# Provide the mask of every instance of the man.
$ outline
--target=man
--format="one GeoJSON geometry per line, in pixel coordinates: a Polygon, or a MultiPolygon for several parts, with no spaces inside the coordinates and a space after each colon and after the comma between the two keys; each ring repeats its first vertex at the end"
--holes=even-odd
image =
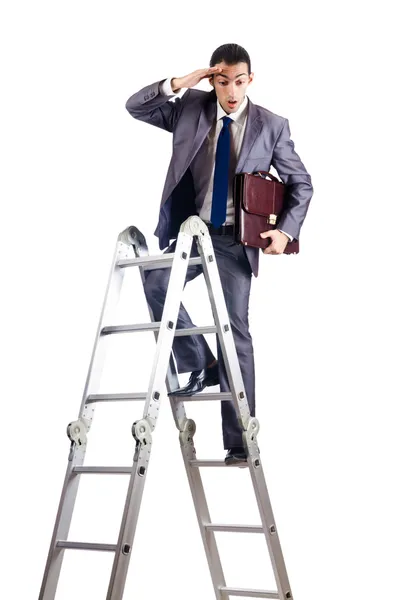
{"type": "MultiPolygon", "coordinates": [[[[295,150],[290,135],[288,120],[250,101],[245,92],[253,80],[250,57],[244,48],[236,44],[226,44],[215,50],[210,61],[210,68],[200,69],[180,78],[173,78],[156,82],[142,89],[128,99],[125,107],[133,117],[173,133],[173,151],[164,187],[156,231],[161,249],[171,252],[175,250],[176,240],[170,245],[170,240],[177,237],[181,223],[191,215],[199,215],[207,224],[211,236],[251,415],[255,417],[255,377],[252,339],[249,331],[248,310],[252,273],[258,277],[259,249],[235,243],[233,237],[234,219],[232,185],[235,173],[269,170],[272,163],[286,186],[288,203],[278,222],[278,228],[260,235],[271,238],[271,244],[263,250],[265,254],[282,254],[288,242],[298,238],[313,192],[311,178],[295,150]],[[192,88],[206,77],[214,90],[207,92],[192,88]],[[184,88],[183,97],[172,97],[184,88]]],[[[179,372],[192,372],[187,386],[171,392],[176,396],[194,395],[208,386],[220,384],[220,391],[230,391],[220,345],[217,338],[217,361],[203,336],[174,337],[173,350],[179,372]]],[[[227,449],[225,464],[247,461],[240,428],[232,401],[221,401],[224,449],[227,449]]],[[[145,293],[156,320],[161,320],[169,277],[170,268],[149,271],[145,283],[145,293]]],[[[195,327],[182,303],[177,324],[178,328],[195,327]]],[[[201,265],[188,267],[186,282],[202,273],[201,265]]],[[[191,256],[198,256],[197,246],[193,243],[191,256]]]]}

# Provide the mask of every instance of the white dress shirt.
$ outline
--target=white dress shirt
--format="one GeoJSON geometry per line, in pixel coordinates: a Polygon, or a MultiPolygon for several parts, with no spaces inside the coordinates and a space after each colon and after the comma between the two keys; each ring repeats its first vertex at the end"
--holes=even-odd
{"type": "MultiPolygon", "coordinates": [[[[216,148],[219,134],[223,126],[223,122],[222,117],[227,116],[233,121],[229,125],[231,142],[229,170],[229,178],[225,224],[234,224],[233,180],[243,140],[246,124],[248,98],[245,96],[244,100],[237,111],[233,113],[227,114],[223,109],[218,100],[217,103],[217,114],[216,119],[207,136],[207,152],[204,158],[205,163],[204,167],[206,172],[210,172],[210,176],[207,189],[202,206],[199,212],[200,218],[207,223],[210,222],[212,204],[213,184],[214,180],[216,148]]],[[[182,90],[176,94],[172,91],[171,82],[171,77],[162,83],[160,87],[161,93],[165,95],[179,95],[182,90]]],[[[284,232],[291,241],[292,236],[286,232],[284,232]]],[[[199,159],[203,162],[203,156],[199,159]]]]}

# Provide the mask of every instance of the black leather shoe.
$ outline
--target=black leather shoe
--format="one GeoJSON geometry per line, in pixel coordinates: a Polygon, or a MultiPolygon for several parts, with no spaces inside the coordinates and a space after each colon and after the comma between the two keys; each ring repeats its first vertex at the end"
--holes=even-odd
{"type": "Polygon", "coordinates": [[[190,396],[202,391],[205,387],[219,384],[218,363],[214,364],[216,365],[201,370],[193,371],[186,386],[177,389],[167,394],[170,396],[190,396]]]}
{"type": "Polygon", "coordinates": [[[226,455],[225,460],[226,465],[229,465],[243,463],[247,463],[247,456],[244,447],[233,447],[228,450],[226,455]]]}

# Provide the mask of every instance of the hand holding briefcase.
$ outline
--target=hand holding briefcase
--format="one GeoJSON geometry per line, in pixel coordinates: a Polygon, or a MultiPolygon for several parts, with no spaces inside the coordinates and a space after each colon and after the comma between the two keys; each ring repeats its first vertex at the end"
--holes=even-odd
{"type": "MultiPolygon", "coordinates": [[[[235,241],[244,245],[262,248],[268,247],[273,241],[269,238],[261,238],[260,233],[277,228],[277,220],[283,209],[285,193],[285,185],[273,175],[266,171],[259,171],[252,173],[238,173],[234,176],[233,187],[233,193],[235,212],[235,241]]],[[[283,254],[299,253],[299,240],[288,241],[283,254]]]]}

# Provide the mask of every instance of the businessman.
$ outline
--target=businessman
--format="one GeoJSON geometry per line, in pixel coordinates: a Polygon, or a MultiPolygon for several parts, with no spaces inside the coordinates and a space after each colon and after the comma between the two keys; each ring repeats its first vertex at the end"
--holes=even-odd
{"type": "MultiPolygon", "coordinates": [[[[313,192],[311,178],[297,153],[291,140],[288,120],[250,101],[247,91],[253,80],[250,57],[245,49],[236,44],[226,44],[216,49],[212,55],[209,68],[199,69],[183,77],[164,79],[143,88],[128,99],[126,109],[135,118],[173,133],[173,151],[163,191],[155,235],[159,238],[160,249],[173,253],[180,226],[190,215],[198,215],[206,222],[211,236],[251,415],[255,417],[255,371],[252,339],[249,330],[248,313],[252,274],[258,277],[259,249],[240,245],[233,238],[234,213],[232,187],[234,174],[242,172],[269,171],[272,164],[286,187],[286,207],[279,218],[276,229],[260,234],[271,239],[271,243],[262,251],[266,254],[281,254],[289,242],[298,238],[313,192]],[[193,87],[206,78],[213,89],[208,93],[193,87]]],[[[220,391],[231,391],[218,338],[216,359],[203,336],[174,337],[173,350],[179,373],[192,372],[187,385],[171,393],[176,396],[189,396],[202,391],[205,387],[220,384],[220,391]]],[[[231,401],[221,401],[223,439],[226,464],[241,463],[247,459],[242,440],[242,430],[231,401]]],[[[156,321],[161,319],[171,269],[149,270],[145,283],[145,294],[156,321]]],[[[177,324],[178,328],[195,327],[182,303],[177,324]]],[[[188,266],[186,283],[202,273],[202,265],[188,266]]],[[[199,256],[197,246],[193,243],[191,256],[199,256]]]]}

